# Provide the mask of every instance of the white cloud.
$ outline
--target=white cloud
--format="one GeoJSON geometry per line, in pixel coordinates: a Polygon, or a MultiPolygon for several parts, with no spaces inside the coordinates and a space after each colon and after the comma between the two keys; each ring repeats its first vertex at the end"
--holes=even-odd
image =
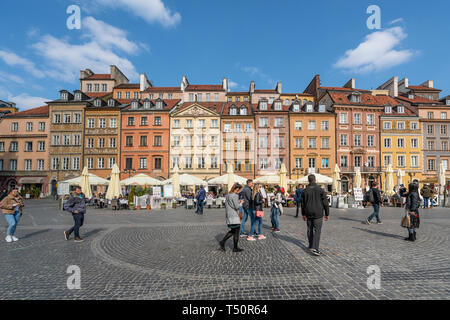
{"type": "Polygon", "coordinates": [[[388,24],[391,25],[397,23],[402,22],[405,20],[402,18],[398,18],[396,19],[395,19],[389,22],[388,24]]]}
{"type": "Polygon", "coordinates": [[[124,8],[149,23],[159,23],[166,27],[174,26],[178,24],[181,20],[181,15],[177,12],[173,13],[170,9],[166,7],[162,0],[93,0],[99,5],[100,5],[118,9],[124,8]]]}
{"type": "Polygon", "coordinates": [[[267,85],[271,86],[275,86],[277,81],[276,81],[270,76],[262,71],[260,68],[252,66],[244,66],[240,68],[242,69],[241,70],[251,75],[251,76],[255,76],[261,79],[266,82],[267,85]]]}
{"type": "Polygon", "coordinates": [[[24,84],[25,82],[21,77],[11,74],[1,71],[0,72],[0,81],[3,82],[12,82],[10,81],[20,84],[24,84]]]}
{"type": "Polygon", "coordinates": [[[361,43],[354,49],[347,50],[344,56],[340,58],[334,66],[338,68],[345,69],[354,72],[363,72],[383,70],[406,62],[412,57],[413,53],[411,50],[397,50],[395,49],[407,36],[402,27],[394,27],[392,28],[375,32],[366,36],[363,42],[361,43]]]}
{"type": "Polygon", "coordinates": [[[7,65],[12,66],[18,66],[22,67],[34,76],[38,78],[43,78],[44,74],[36,68],[34,63],[31,61],[25,58],[21,57],[16,54],[12,52],[1,50],[0,51],[0,59],[2,59],[7,65]]]}
{"type": "Polygon", "coordinates": [[[47,103],[44,102],[52,100],[50,99],[46,99],[46,98],[30,96],[30,95],[26,93],[23,93],[17,96],[14,96],[10,94],[8,96],[8,100],[12,102],[16,103],[17,107],[22,110],[26,110],[32,108],[42,106],[46,104],[47,103]]]}
{"type": "Polygon", "coordinates": [[[239,87],[239,84],[235,82],[230,80],[228,84],[229,88],[231,89],[239,87]]]}

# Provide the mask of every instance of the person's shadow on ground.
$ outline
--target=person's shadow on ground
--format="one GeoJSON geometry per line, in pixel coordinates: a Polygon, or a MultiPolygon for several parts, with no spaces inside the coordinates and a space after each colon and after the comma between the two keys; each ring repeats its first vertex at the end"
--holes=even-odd
{"type": "Polygon", "coordinates": [[[52,229],[45,229],[37,231],[24,235],[23,237],[20,238],[23,239],[31,238],[33,237],[40,234],[45,233],[51,230],[52,229]]]}
{"type": "Polygon", "coordinates": [[[380,235],[385,237],[389,237],[397,239],[402,239],[402,241],[404,237],[400,235],[397,235],[383,232],[371,230],[361,228],[353,227],[351,228],[356,229],[357,229],[365,232],[377,235],[380,235]]]}

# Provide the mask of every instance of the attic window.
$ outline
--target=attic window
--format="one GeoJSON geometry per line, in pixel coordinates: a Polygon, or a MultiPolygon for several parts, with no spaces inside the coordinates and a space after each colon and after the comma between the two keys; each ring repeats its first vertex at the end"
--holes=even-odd
{"type": "Polygon", "coordinates": [[[159,100],[156,102],[156,106],[158,109],[162,109],[163,107],[163,101],[159,100]]]}
{"type": "Polygon", "coordinates": [[[138,102],[137,101],[133,101],[131,104],[131,108],[133,109],[137,109],[138,107],[138,102]]]}
{"type": "Polygon", "coordinates": [[[144,108],[146,109],[150,109],[151,105],[150,101],[146,100],[144,103],[144,108]]]}
{"type": "Polygon", "coordinates": [[[352,93],[350,97],[350,101],[355,103],[360,102],[361,102],[361,95],[358,93],[352,93]]]}
{"type": "Polygon", "coordinates": [[[410,99],[414,99],[414,94],[409,94],[408,97],[410,99]]]}
{"type": "Polygon", "coordinates": [[[312,103],[310,103],[306,105],[306,111],[309,112],[313,112],[313,107],[312,103]]]}
{"type": "Polygon", "coordinates": [[[240,115],[247,115],[247,109],[245,107],[241,107],[240,110],[240,115]]]}
{"type": "Polygon", "coordinates": [[[385,106],[385,113],[390,113],[388,114],[392,113],[392,106],[385,106]]]}
{"type": "Polygon", "coordinates": [[[101,106],[101,100],[100,99],[96,99],[94,102],[94,106],[99,107],[101,106]]]}
{"type": "Polygon", "coordinates": [[[278,102],[275,102],[274,109],[276,110],[280,110],[282,109],[282,105],[280,101],[276,101],[278,102]]]}
{"type": "Polygon", "coordinates": [[[267,102],[265,101],[261,102],[260,103],[260,110],[267,110],[267,102]]]}
{"type": "Polygon", "coordinates": [[[397,112],[400,113],[404,113],[405,111],[404,106],[403,105],[399,105],[397,108],[397,112]]]}
{"type": "Polygon", "coordinates": [[[61,95],[61,100],[66,101],[68,101],[68,93],[66,92],[62,92],[61,95]]]}
{"type": "Polygon", "coordinates": [[[237,108],[233,107],[231,108],[230,109],[230,115],[237,115],[237,108]]]}
{"type": "Polygon", "coordinates": [[[81,92],[76,92],[75,95],[75,100],[77,101],[81,101],[82,99],[82,97],[81,92]]]}
{"type": "Polygon", "coordinates": [[[297,103],[296,102],[293,106],[293,111],[295,112],[299,112],[300,110],[300,105],[297,103]]]}
{"type": "Polygon", "coordinates": [[[114,99],[109,99],[108,101],[108,105],[109,107],[113,107],[115,104],[115,103],[114,99]]]}
{"type": "Polygon", "coordinates": [[[447,99],[446,101],[446,105],[450,105],[450,99],[447,99]]]}
{"type": "Polygon", "coordinates": [[[325,112],[325,105],[321,104],[319,106],[319,112],[325,112]]]}

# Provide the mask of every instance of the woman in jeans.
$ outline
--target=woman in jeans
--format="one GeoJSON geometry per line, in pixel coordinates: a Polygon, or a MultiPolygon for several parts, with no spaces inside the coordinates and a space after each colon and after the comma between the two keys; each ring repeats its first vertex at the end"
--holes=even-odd
{"type": "Polygon", "coordinates": [[[409,191],[407,195],[405,209],[409,215],[410,219],[410,226],[408,229],[408,237],[404,240],[411,241],[416,241],[416,233],[415,229],[419,228],[420,222],[419,211],[420,203],[420,199],[418,191],[418,185],[415,183],[411,183],[409,186],[409,191]]]}
{"type": "Polygon", "coordinates": [[[251,207],[252,213],[255,217],[251,227],[250,233],[247,239],[249,241],[256,241],[255,235],[256,236],[259,241],[267,238],[262,234],[263,221],[263,217],[257,217],[256,214],[257,211],[263,211],[263,207],[264,199],[261,193],[261,184],[256,184],[253,189],[252,198],[253,199],[251,207]]]}
{"type": "Polygon", "coordinates": [[[17,189],[12,189],[8,195],[8,196],[3,199],[0,204],[0,208],[1,208],[6,220],[9,225],[7,229],[7,235],[5,239],[8,242],[18,241],[19,239],[14,236],[18,223],[22,215],[22,208],[24,207],[24,203],[22,198],[19,194],[17,189]]]}
{"type": "Polygon", "coordinates": [[[230,229],[223,239],[223,240],[219,242],[221,250],[225,251],[225,243],[229,238],[233,237],[234,247],[232,252],[240,252],[244,249],[238,248],[238,244],[241,224],[242,214],[239,210],[243,201],[244,200],[239,200],[239,193],[242,189],[242,185],[235,183],[225,198],[226,220],[227,225],[230,229]]]}
{"type": "Polygon", "coordinates": [[[274,193],[274,198],[272,203],[271,212],[271,220],[273,232],[280,232],[279,225],[279,215],[281,214],[282,210],[282,198],[281,191],[279,186],[275,186],[274,193]]]}

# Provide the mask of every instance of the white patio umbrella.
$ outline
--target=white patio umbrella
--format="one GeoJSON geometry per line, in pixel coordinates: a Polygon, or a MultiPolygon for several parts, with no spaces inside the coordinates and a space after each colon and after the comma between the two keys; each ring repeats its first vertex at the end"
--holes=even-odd
{"type": "Polygon", "coordinates": [[[127,186],[132,185],[147,186],[162,185],[162,181],[156,179],[149,176],[145,174],[138,174],[134,176],[120,181],[120,185],[123,185],[127,186]]]}
{"type": "Polygon", "coordinates": [[[402,171],[399,169],[398,169],[396,174],[397,178],[397,190],[399,190],[400,186],[402,183],[402,171]]]}
{"type": "Polygon", "coordinates": [[[333,175],[332,187],[332,191],[337,194],[339,194],[341,193],[340,176],[340,169],[336,163],[333,175]]]}
{"type": "MultiPolygon", "coordinates": [[[[88,176],[90,186],[91,185],[98,185],[105,186],[109,185],[109,181],[94,174],[88,172],[87,176],[88,176]]],[[[78,177],[74,178],[64,181],[62,182],[67,183],[71,186],[81,186],[82,175],[78,177]]],[[[87,170],[86,166],[85,169],[87,170]]],[[[84,173],[84,168],[83,171],[84,173]]]]}
{"type": "Polygon", "coordinates": [[[356,171],[354,181],[354,188],[359,188],[357,189],[361,188],[361,173],[360,168],[357,168],[356,171]]]}
{"type": "Polygon", "coordinates": [[[389,165],[386,170],[386,175],[385,190],[385,194],[387,194],[390,198],[394,193],[394,187],[393,170],[392,165],[389,165]]]}
{"type": "MultiPolygon", "coordinates": [[[[194,186],[199,185],[206,186],[207,184],[207,182],[196,177],[188,174],[182,174],[180,175],[179,176],[179,184],[182,186],[194,186]]],[[[167,184],[172,184],[173,182],[173,176],[172,178],[162,181],[162,184],[166,185],[167,184]]]]}
{"type": "Polygon", "coordinates": [[[231,175],[227,173],[227,174],[217,177],[211,179],[207,181],[208,185],[228,185],[229,180],[228,182],[229,177],[231,177],[233,181],[233,183],[246,184],[247,178],[245,178],[235,174],[231,174],[231,175]]]}
{"type": "Polygon", "coordinates": [[[287,194],[288,193],[287,188],[287,179],[286,174],[287,172],[286,167],[284,163],[281,164],[280,173],[280,187],[285,189],[285,194],[287,194]]]}
{"type": "MultiPolygon", "coordinates": [[[[317,184],[328,185],[332,185],[333,181],[334,180],[330,177],[316,173],[314,173],[314,174],[316,178],[316,182],[317,184]]],[[[296,180],[296,183],[301,184],[309,184],[308,179],[308,175],[305,176],[296,180]]]]}
{"type": "Polygon", "coordinates": [[[81,189],[84,194],[86,198],[91,198],[92,194],[91,195],[91,190],[89,181],[88,170],[85,166],[82,172],[80,185],[81,189]]]}
{"type": "Polygon", "coordinates": [[[116,163],[114,165],[111,172],[111,176],[106,194],[106,199],[111,200],[115,198],[117,198],[121,195],[120,178],[120,170],[116,163]]]}
{"type": "Polygon", "coordinates": [[[255,179],[254,182],[257,183],[273,185],[280,184],[280,175],[276,173],[268,173],[255,179]]]}
{"type": "Polygon", "coordinates": [[[439,193],[443,195],[444,193],[446,182],[446,169],[443,161],[442,163],[441,161],[440,165],[439,176],[439,180],[438,182],[440,186],[439,189],[439,193]]]}
{"type": "Polygon", "coordinates": [[[175,165],[172,176],[173,186],[173,194],[174,198],[178,198],[181,197],[180,187],[179,178],[179,170],[178,165],[175,165]]]}
{"type": "Polygon", "coordinates": [[[230,163],[228,163],[227,170],[228,178],[227,176],[228,192],[232,189],[234,183],[233,170],[233,165],[230,163]]]}

